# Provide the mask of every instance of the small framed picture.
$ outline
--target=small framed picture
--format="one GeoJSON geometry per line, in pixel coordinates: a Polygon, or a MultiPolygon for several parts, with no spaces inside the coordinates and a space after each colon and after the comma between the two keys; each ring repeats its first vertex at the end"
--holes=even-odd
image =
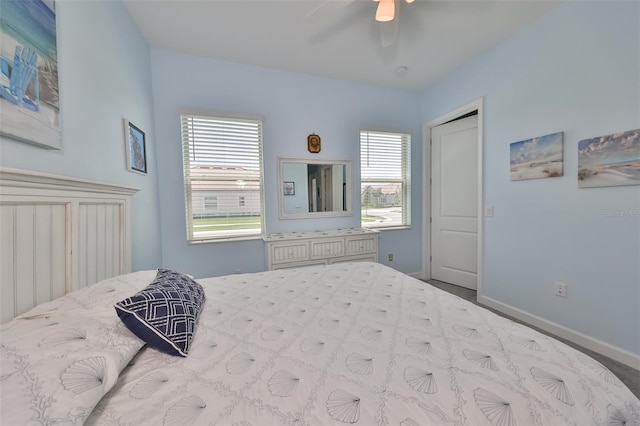
{"type": "Polygon", "coordinates": [[[321,149],[321,139],[319,135],[314,134],[310,134],[309,136],[308,134],[308,151],[311,153],[319,153],[321,149]]]}
{"type": "Polygon", "coordinates": [[[283,193],[285,196],[290,195],[295,195],[295,182],[291,181],[284,181],[283,184],[283,193]]]}
{"type": "Polygon", "coordinates": [[[142,130],[125,119],[124,121],[125,133],[125,142],[127,166],[128,170],[144,174],[147,174],[146,147],[145,133],[142,130]]]}

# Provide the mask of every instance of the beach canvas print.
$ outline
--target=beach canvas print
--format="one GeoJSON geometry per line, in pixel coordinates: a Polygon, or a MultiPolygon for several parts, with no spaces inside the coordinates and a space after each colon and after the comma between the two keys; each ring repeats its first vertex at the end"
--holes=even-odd
{"type": "Polygon", "coordinates": [[[563,176],[563,132],[560,132],[533,138],[513,143],[510,146],[510,175],[512,181],[563,176]]]}
{"type": "Polygon", "coordinates": [[[59,122],[59,98],[56,35],[56,18],[54,0],[2,0],[2,12],[0,16],[0,111],[0,131],[4,136],[54,149],[61,149],[61,134],[59,122]]]}
{"type": "Polygon", "coordinates": [[[578,143],[578,186],[582,188],[628,185],[640,185],[640,129],[629,131],[583,140],[578,143]]]}

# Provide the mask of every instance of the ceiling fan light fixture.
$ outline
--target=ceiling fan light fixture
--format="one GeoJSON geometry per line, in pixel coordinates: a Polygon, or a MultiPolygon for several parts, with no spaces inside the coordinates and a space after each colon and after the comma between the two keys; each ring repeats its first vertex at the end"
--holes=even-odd
{"type": "Polygon", "coordinates": [[[395,11],[395,7],[394,0],[380,0],[377,8],[375,20],[381,22],[386,22],[390,21],[394,19],[395,11]]]}
{"type": "Polygon", "coordinates": [[[407,4],[408,3],[409,4],[414,2],[416,0],[405,0],[407,4]]]}

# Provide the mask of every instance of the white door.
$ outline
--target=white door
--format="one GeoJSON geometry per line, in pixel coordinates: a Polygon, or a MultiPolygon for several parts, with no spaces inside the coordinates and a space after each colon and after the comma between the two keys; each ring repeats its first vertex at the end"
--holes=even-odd
{"type": "Polygon", "coordinates": [[[330,183],[331,187],[332,201],[332,211],[344,211],[344,188],[343,181],[344,183],[343,173],[344,165],[332,165],[332,175],[333,177],[330,183]]]}
{"type": "Polygon", "coordinates": [[[477,178],[478,115],[469,117],[434,127],[431,130],[431,260],[431,278],[476,290],[477,280],[477,178]]]}
{"type": "Polygon", "coordinates": [[[311,196],[311,207],[310,211],[312,212],[316,212],[318,211],[317,198],[317,181],[315,177],[311,179],[310,198],[311,196]]]}
{"type": "Polygon", "coordinates": [[[321,202],[323,211],[332,211],[333,209],[332,202],[333,204],[333,199],[331,195],[332,185],[332,166],[323,166],[321,170],[322,170],[322,187],[321,202]]]}

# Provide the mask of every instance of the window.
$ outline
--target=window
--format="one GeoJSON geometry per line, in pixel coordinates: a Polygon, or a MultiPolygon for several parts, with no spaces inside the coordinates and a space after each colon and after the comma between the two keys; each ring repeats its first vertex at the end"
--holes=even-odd
{"type": "Polygon", "coordinates": [[[244,119],[190,115],[182,114],[181,119],[186,206],[188,241],[195,241],[240,238],[262,235],[262,142],[261,121],[244,119]]]}
{"type": "Polygon", "coordinates": [[[361,222],[363,227],[388,227],[407,226],[411,224],[410,217],[410,134],[360,131],[361,182],[361,222]]]}

